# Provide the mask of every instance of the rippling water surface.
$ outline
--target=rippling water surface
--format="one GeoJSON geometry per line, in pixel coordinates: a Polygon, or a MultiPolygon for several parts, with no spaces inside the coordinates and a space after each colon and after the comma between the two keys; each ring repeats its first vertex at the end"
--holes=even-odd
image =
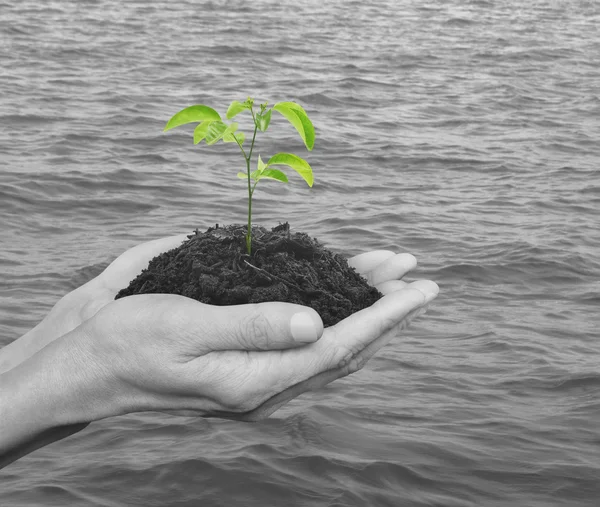
{"type": "MultiPolygon", "coordinates": [[[[6,0],[0,4],[0,343],[7,344],[36,324],[62,295],[95,276],[115,257],[138,242],[212,225],[243,221],[245,209],[238,154],[224,146],[193,147],[189,131],[161,132],[167,118],[184,106],[203,102],[223,111],[232,100],[252,95],[261,100],[296,100],[305,106],[317,128],[316,149],[308,156],[317,177],[312,191],[294,177],[290,185],[265,184],[255,195],[255,220],[270,227],[285,219],[347,256],[375,248],[412,252],[421,263],[411,277],[436,279],[442,290],[433,308],[357,374],[295,401],[259,425],[139,414],[96,422],[80,434],[36,452],[0,472],[0,505],[136,506],[194,505],[403,506],[594,506],[600,501],[600,342],[600,231],[600,6],[596,1],[336,1],[252,2],[6,0]]],[[[262,151],[304,151],[293,130],[281,122],[262,140],[262,151]]]]}

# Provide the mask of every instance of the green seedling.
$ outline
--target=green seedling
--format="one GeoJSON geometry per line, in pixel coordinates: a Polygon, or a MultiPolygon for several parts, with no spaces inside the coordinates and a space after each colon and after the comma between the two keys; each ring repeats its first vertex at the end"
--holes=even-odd
{"type": "Polygon", "coordinates": [[[195,145],[204,140],[208,146],[214,144],[221,140],[226,143],[234,142],[239,146],[246,163],[246,172],[238,172],[237,177],[247,180],[248,188],[248,212],[247,231],[245,236],[247,253],[251,256],[251,231],[252,197],[257,184],[263,178],[287,183],[288,179],[285,173],[272,166],[287,166],[295,170],[311,188],[314,180],[311,166],[303,159],[291,153],[277,153],[264,162],[259,154],[257,158],[256,170],[251,171],[251,161],[258,131],[265,132],[270,124],[272,111],[278,112],[291,123],[298,132],[309,151],[313,149],[315,137],[314,127],[304,109],[296,102],[279,102],[268,108],[268,102],[260,104],[260,112],[254,110],[254,99],[248,98],[245,102],[233,101],[226,112],[226,117],[229,121],[240,113],[247,111],[251,113],[254,125],[251,143],[248,152],[244,148],[245,134],[238,130],[238,123],[233,122],[226,124],[217,111],[205,105],[196,105],[185,108],[177,113],[167,122],[164,131],[189,123],[198,123],[193,134],[195,145]]]}

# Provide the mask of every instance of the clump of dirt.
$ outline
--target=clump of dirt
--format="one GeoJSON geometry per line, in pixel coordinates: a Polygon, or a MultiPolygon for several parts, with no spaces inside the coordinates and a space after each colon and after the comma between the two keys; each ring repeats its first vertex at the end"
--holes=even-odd
{"type": "Polygon", "coordinates": [[[276,301],[296,303],[311,307],[319,313],[325,326],[330,326],[377,301],[382,295],[351,267],[345,258],[328,250],[316,240],[301,232],[291,233],[287,222],[269,230],[256,226],[252,228],[252,256],[247,255],[245,245],[246,225],[217,226],[201,233],[196,229],[181,246],[164,253],[151,260],[148,267],[125,288],[118,292],[116,299],[135,294],[156,293],[179,294],[211,305],[230,305],[276,301]]]}

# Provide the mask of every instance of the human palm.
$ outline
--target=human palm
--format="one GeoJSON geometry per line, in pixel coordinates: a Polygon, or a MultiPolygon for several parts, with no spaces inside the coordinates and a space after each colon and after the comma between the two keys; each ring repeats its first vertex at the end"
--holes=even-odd
{"type": "Polygon", "coordinates": [[[437,289],[433,282],[422,281],[409,284],[401,280],[402,276],[416,265],[416,259],[408,254],[397,255],[388,251],[374,251],[351,258],[349,262],[386,296],[375,304],[324,330],[319,318],[320,340],[300,347],[289,338],[289,322],[291,315],[304,307],[279,302],[221,307],[206,305],[178,295],[152,294],[134,296],[114,301],[114,296],[125,282],[136,276],[155,255],[177,246],[186,236],[176,236],[139,245],[121,255],[98,278],[79,289],[71,323],[88,321],[92,336],[100,337],[111,356],[108,360],[127,389],[124,397],[135,402],[124,407],[122,413],[151,409],[186,415],[196,414],[250,420],[263,419],[291,399],[306,391],[317,388],[360,369],[373,354],[386,343],[419,312],[437,289]]]}
{"type": "Polygon", "coordinates": [[[288,336],[276,341],[272,318],[288,322],[292,314],[306,307],[277,302],[214,308],[178,295],[157,294],[137,295],[115,301],[114,297],[122,287],[141,272],[153,257],[180,245],[187,235],[178,235],[144,243],[131,248],[116,259],[98,276],[62,298],[41,323],[19,340],[0,351],[0,368],[6,370],[30,357],[49,343],[82,325],[90,330],[90,335],[114,355],[109,360],[116,369],[123,363],[119,375],[127,377],[126,386],[139,386],[127,395],[128,399],[136,399],[138,405],[124,407],[123,412],[150,409],[182,414],[194,413],[247,420],[256,420],[267,416],[291,399],[308,390],[314,389],[362,368],[368,359],[413,319],[438,292],[434,282],[419,281],[408,284],[400,279],[417,264],[413,255],[380,250],[359,255],[349,259],[349,264],[386,296],[373,305],[324,330],[320,319],[313,310],[313,320],[319,320],[319,341],[301,347],[288,336]],[[268,327],[263,334],[268,340],[264,343],[256,336],[240,341],[240,335],[257,333],[256,318],[268,327]],[[194,315],[194,327],[205,326],[204,333],[190,332],[186,317],[194,315]],[[233,344],[222,339],[231,334],[237,320],[238,340],[233,344]],[[270,315],[271,322],[263,320],[264,315],[270,315]],[[252,329],[244,330],[249,322],[253,323],[252,329]],[[219,375],[205,374],[218,369],[219,375]]]}
{"type": "MultiPolygon", "coordinates": [[[[124,287],[142,271],[153,257],[177,247],[188,237],[184,234],[150,241],[134,246],[119,256],[98,276],[64,296],[38,325],[22,338],[27,342],[27,354],[31,355],[48,343],[70,331],[94,315],[102,308],[113,301],[118,291],[124,287]]],[[[400,279],[416,265],[416,259],[410,254],[395,254],[389,251],[378,250],[362,254],[349,259],[349,264],[353,267],[384,294],[404,288],[407,284],[400,279]]]]}

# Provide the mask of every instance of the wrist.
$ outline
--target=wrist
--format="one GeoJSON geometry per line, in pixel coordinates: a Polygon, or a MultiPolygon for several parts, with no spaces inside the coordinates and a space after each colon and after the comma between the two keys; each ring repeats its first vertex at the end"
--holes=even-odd
{"type": "MultiPolygon", "coordinates": [[[[101,413],[97,408],[90,410],[91,404],[97,403],[99,391],[98,386],[92,387],[91,378],[81,374],[80,361],[77,360],[78,351],[69,351],[66,336],[60,338],[5,373],[0,374],[0,468],[39,448],[66,437],[81,430],[94,418],[101,418],[101,413]]],[[[109,406],[104,405],[104,414],[109,406]]]]}
{"type": "Polygon", "coordinates": [[[0,375],[0,400],[3,404],[3,410],[8,410],[32,431],[72,424],[85,423],[115,415],[108,386],[108,376],[106,371],[88,357],[83,346],[87,341],[83,330],[79,327],[54,341],[12,369],[0,375]]]}

